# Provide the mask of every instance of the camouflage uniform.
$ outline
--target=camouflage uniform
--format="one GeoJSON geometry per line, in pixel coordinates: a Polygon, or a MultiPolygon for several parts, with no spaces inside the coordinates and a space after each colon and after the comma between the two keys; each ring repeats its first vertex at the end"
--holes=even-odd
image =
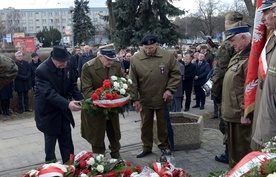
{"type": "Polygon", "coordinates": [[[15,61],[8,57],[1,54],[0,55],[0,88],[4,87],[6,85],[11,82],[17,76],[18,68],[16,64],[15,65],[15,61]]]}

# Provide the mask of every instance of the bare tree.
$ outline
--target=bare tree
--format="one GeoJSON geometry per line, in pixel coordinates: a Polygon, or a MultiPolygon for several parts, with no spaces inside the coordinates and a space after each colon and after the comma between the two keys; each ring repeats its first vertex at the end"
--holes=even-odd
{"type": "Polygon", "coordinates": [[[19,10],[13,9],[11,9],[9,13],[6,14],[6,32],[9,33],[13,33],[24,32],[24,30],[22,26],[20,24],[21,20],[21,16],[19,10]]]}
{"type": "Polygon", "coordinates": [[[252,23],[254,20],[255,14],[256,4],[256,0],[244,0],[244,2],[248,11],[250,19],[252,19],[252,23]]]}
{"type": "Polygon", "coordinates": [[[116,27],[114,14],[113,11],[113,5],[112,0],[107,0],[106,2],[108,9],[109,15],[108,19],[109,23],[110,35],[111,41],[114,42],[114,36],[116,27]]]}

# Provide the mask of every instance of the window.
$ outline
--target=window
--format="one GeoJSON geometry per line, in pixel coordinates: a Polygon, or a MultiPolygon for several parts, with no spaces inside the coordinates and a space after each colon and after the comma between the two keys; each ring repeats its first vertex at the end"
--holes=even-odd
{"type": "Polygon", "coordinates": [[[42,19],[42,22],[45,23],[46,23],[46,19],[42,19]]]}
{"type": "Polygon", "coordinates": [[[36,22],[39,22],[41,20],[37,19],[36,18],[36,22]]]}
{"type": "Polygon", "coordinates": [[[33,31],[33,26],[30,26],[29,29],[31,31],[33,31]]]}
{"type": "Polygon", "coordinates": [[[29,12],[28,16],[31,17],[33,16],[33,13],[31,12],[29,12]]]}
{"type": "Polygon", "coordinates": [[[52,12],[48,12],[48,15],[51,16],[52,16],[52,12]]]}
{"type": "Polygon", "coordinates": [[[53,23],[53,19],[49,19],[49,22],[52,23],[53,23]]]}
{"type": "Polygon", "coordinates": [[[36,26],[36,29],[39,29],[40,27],[41,26],[36,26]]]}
{"type": "Polygon", "coordinates": [[[33,24],[33,20],[32,19],[28,21],[29,24],[33,24]]]}

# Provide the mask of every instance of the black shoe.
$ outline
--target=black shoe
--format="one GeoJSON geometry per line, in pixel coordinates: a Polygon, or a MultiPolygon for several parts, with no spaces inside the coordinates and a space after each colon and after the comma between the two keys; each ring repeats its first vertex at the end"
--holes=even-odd
{"type": "Polygon", "coordinates": [[[141,152],[137,154],[136,158],[141,158],[147,156],[147,155],[152,153],[152,151],[141,151],[141,152]]]}
{"type": "Polygon", "coordinates": [[[192,106],[192,108],[199,108],[201,106],[197,105],[193,105],[195,106],[192,106]]]}
{"type": "Polygon", "coordinates": [[[215,116],[211,117],[211,119],[217,119],[219,117],[214,115],[215,116]]]}
{"type": "Polygon", "coordinates": [[[169,156],[172,155],[171,150],[169,149],[161,149],[162,154],[169,156]]]}
{"type": "Polygon", "coordinates": [[[26,112],[32,112],[32,110],[28,109],[26,110],[24,111],[26,112]]]}
{"type": "Polygon", "coordinates": [[[19,110],[21,111],[18,111],[19,114],[21,114],[25,111],[19,110]]]}
{"type": "Polygon", "coordinates": [[[200,106],[200,110],[203,110],[204,108],[204,106],[200,106]]]}
{"type": "Polygon", "coordinates": [[[190,110],[186,108],[185,110],[184,108],[184,112],[186,112],[190,110]]]}
{"type": "Polygon", "coordinates": [[[225,154],[217,155],[215,156],[215,160],[221,163],[229,164],[228,156],[224,153],[225,154]]]}

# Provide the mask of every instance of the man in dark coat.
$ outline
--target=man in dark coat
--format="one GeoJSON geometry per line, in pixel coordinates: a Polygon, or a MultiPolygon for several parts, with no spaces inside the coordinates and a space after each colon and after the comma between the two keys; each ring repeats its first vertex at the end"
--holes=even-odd
{"type": "Polygon", "coordinates": [[[39,58],[38,54],[36,53],[32,53],[31,55],[32,61],[29,62],[29,64],[31,71],[31,83],[33,90],[35,86],[35,71],[37,68],[42,62],[39,58]]]}
{"type": "Polygon", "coordinates": [[[0,89],[0,97],[2,113],[5,116],[10,116],[11,114],[10,110],[9,112],[10,103],[10,99],[13,98],[13,84],[12,82],[8,84],[0,89]]]}
{"type": "Polygon", "coordinates": [[[201,110],[204,109],[205,104],[205,100],[206,96],[204,91],[202,88],[202,86],[208,81],[207,76],[210,70],[210,65],[206,62],[204,58],[206,56],[202,53],[199,54],[199,58],[196,62],[197,70],[196,75],[194,79],[194,89],[196,97],[196,105],[195,105],[191,108],[196,108],[200,107],[201,110]]]}
{"type": "Polygon", "coordinates": [[[91,51],[91,50],[89,45],[85,45],[87,46],[84,46],[84,53],[79,57],[78,62],[78,67],[79,77],[81,77],[82,67],[84,64],[85,63],[90,60],[96,57],[91,51]]]}
{"type": "Polygon", "coordinates": [[[186,96],[185,103],[185,107],[184,112],[189,111],[190,107],[191,99],[192,90],[193,86],[193,82],[196,72],[196,65],[192,63],[191,62],[192,58],[191,58],[190,54],[187,53],[184,57],[185,73],[184,75],[182,85],[183,83],[183,95],[185,91],[185,98],[186,96]]]}
{"type": "Polygon", "coordinates": [[[19,51],[15,53],[16,61],[16,63],[18,67],[18,74],[14,81],[14,88],[15,92],[17,92],[18,97],[19,113],[28,112],[30,111],[29,105],[29,101],[28,92],[31,88],[31,70],[29,66],[28,62],[23,60],[23,53],[20,51],[19,51]],[[23,97],[24,99],[24,104],[23,101],[23,97]]]}
{"type": "Polygon", "coordinates": [[[58,140],[63,163],[65,163],[69,160],[70,154],[74,154],[74,149],[72,140],[70,123],[74,128],[75,124],[71,111],[77,111],[81,110],[80,101],[69,101],[68,98],[69,94],[72,95],[75,100],[81,100],[83,95],[78,91],[76,82],[73,81],[73,75],[71,66],[68,60],[70,60],[71,56],[64,46],[54,46],[50,56],[37,68],[35,75],[35,80],[36,84],[34,100],[35,104],[35,119],[37,128],[44,133],[45,149],[46,156],[45,161],[56,161],[55,150],[56,141],[58,140]]]}

